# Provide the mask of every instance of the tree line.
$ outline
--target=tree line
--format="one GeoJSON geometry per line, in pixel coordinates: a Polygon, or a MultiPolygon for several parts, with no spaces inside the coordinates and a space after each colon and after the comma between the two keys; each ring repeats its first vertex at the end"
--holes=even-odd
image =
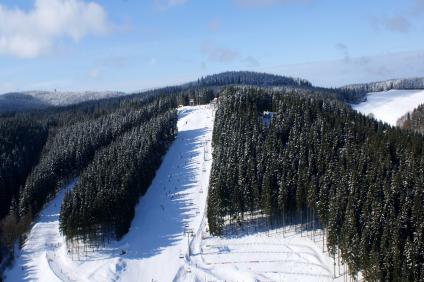
{"type": "Polygon", "coordinates": [[[111,144],[103,149],[98,151],[90,165],[82,173],[75,188],[70,192],[66,194],[61,208],[60,219],[60,229],[65,234],[68,241],[80,240],[94,244],[99,244],[110,239],[119,239],[128,232],[131,221],[134,216],[134,209],[140,196],[145,193],[151,182],[165,152],[173,140],[176,133],[177,116],[175,110],[171,110],[141,124],[124,134],[111,144]]]}
{"type": "Polygon", "coordinates": [[[361,102],[366,99],[367,93],[373,92],[377,92],[386,91],[394,89],[402,90],[409,89],[424,89],[424,77],[416,77],[418,78],[395,79],[388,80],[384,81],[365,83],[353,84],[344,86],[339,88],[340,91],[345,91],[351,95],[359,97],[353,103],[361,102]]]}
{"type": "Polygon", "coordinates": [[[312,84],[308,81],[304,79],[271,74],[246,71],[229,71],[218,74],[212,75],[200,78],[197,82],[191,83],[200,86],[221,86],[238,85],[271,86],[297,86],[312,87],[312,84]]]}
{"type": "Polygon", "coordinates": [[[303,222],[318,217],[320,226],[326,230],[329,252],[334,255],[339,250],[352,275],[362,272],[366,280],[377,281],[420,281],[424,279],[424,151],[422,135],[394,128],[358,113],[339,101],[316,95],[292,95],[286,92],[268,91],[252,88],[229,88],[220,95],[213,136],[213,161],[209,189],[207,214],[210,232],[215,235],[223,234],[229,221],[242,223],[251,214],[260,212],[269,218],[269,224],[281,223],[286,224],[295,221],[303,222]]]}
{"type": "Polygon", "coordinates": [[[170,101],[165,102],[159,99],[157,101],[126,107],[121,107],[107,115],[103,115],[98,118],[83,121],[61,128],[52,138],[48,140],[41,158],[28,177],[21,193],[21,197],[19,203],[20,215],[24,215],[29,212],[34,213],[38,213],[60,186],[69,178],[78,175],[91,161],[96,151],[109,144],[118,137],[135,126],[150,119],[158,113],[166,111],[171,107],[170,101]]]}
{"type": "Polygon", "coordinates": [[[424,133],[424,104],[421,104],[415,109],[411,112],[406,114],[400,118],[397,122],[397,125],[404,129],[411,130],[418,132],[422,134],[424,133]]]}

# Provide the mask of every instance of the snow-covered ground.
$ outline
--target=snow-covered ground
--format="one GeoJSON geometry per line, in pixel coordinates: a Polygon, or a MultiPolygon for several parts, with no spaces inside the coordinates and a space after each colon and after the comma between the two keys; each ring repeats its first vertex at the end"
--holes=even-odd
{"type": "MultiPolygon", "coordinates": [[[[136,208],[136,213],[129,232],[121,241],[108,244],[104,249],[91,251],[80,256],[74,253],[69,253],[63,238],[58,232],[58,215],[64,192],[62,191],[43,211],[39,219],[32,229],[14,268],[6,272],[7,281],[147,281],[266,281],[325,281],[342,280],[343,267],[334,271],[333,261],[327,254],[322,252],[322,234],[318,231],[315,237],[302,235],[292,227],[241,233],[235,236],[213,237],[207,232],[207,221],[205,213],[207,192],[212,157],[211,141],[214,117],[211,106],[198,106],[179,108],[178,135],[167,153],[149,189],[136,208]]],[[[73,182],[66,188],[71,190],[73,182]]]]}
{"type": "Polygon", "coordinates": [[[199,238],[193,241],[193,250],[192,255],[181,269],[174,281],[311,281],[345,281],[346,266],[339,264],[336,255],[336,266],[334,266],[333,259],[329,257],[327,253],[322,253],[322,232],[317,229],[314,236],[312,231],[300,233],[300,231],[296,232],[294,226],[247,234],[241,233],[232,237],[224,237],[220,238],[211,236],[203,231],[199,238]]]}
{"type": "Polygon", "coordinates": [[[60,263],[58,260],[54,261],[49,258],[54,258],[58,248],[63,247],[63,241],[59,232],[59,220],[60,206],[66,191],[72,188],[75,183],[74,179],[63,189],[58,193],[54,200],[47,205],[40,214],[37,220],[34,224],[28,237],[21,251],[17,250],[17,256],[14,267],[9,271],[6,272],[6,281],[22,281],[26,280],[37,281],[54,281],[69,280],[66,273],[61,272],[60,268],[55,267],[60,263]]]}
{"type": "Polygon", "coordinates": [[[367,115],[372,113],[376,119],[387,123],[393,126],[395,126],[398,119],[407,113],[411,111],[424,102],[424,90],[390,90],[388,91],[369,93],[367,96],[367,101],[351,106],[356,110],[366,115],[367,115]]]}
{"type": "Polygon", "coordinates": [[[207,190],[211,164],[211,139],[214,119],[211,107],[207,106],[187,107],[179,109],[178,134],[166,155],[149,189],[136,207],[136,214],[129,232],[121,241],[112,243],[102,250],[89,252],[87,256],[79,257],[75,254],[69,254],[63,237],[58,232],[58,215],[63,197],[63,191],[42,211],[42,215],[32,229],[20,256],[12,270],[6,272],[7,281],[20,281],[24,280],[43,281],[172,281],[184,260],[181,256],[187,255],[188,245],[187,236],[183,232],[187,229],[197,230],[202,220],[206,203],[207,190]],[[125,255],[120,254],[125,251],[125,255]]]}

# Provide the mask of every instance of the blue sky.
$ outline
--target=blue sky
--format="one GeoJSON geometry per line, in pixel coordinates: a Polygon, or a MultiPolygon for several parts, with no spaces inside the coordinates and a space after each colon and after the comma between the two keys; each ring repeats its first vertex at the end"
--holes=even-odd
{"type": "Polygon", "coordinates": [[[252,70],[306,78],[317,86],[338,86],[350,83],[370,81],[401,77],[424,76],[424,0],[375,0],[371,1],[333,0],[138,0],[0,0],[0,92],[23,90],[114,90],[131,91],[174,84],[193,80],[205,75],[228,70],[252,70]]]}

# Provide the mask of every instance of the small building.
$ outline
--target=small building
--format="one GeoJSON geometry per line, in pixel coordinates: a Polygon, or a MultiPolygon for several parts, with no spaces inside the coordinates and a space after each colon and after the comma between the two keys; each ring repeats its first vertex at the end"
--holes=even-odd
{"type": "Polygon", "coordinates": [[[189,103],[190,106],[194,106],[195,104],[195,103],[194,99],[190,99],[189,102],[189,103]]]}
{"type": "Polygon", "coordinates": [[[262,120],[264,127],[269,128],[272,118],[274,114],[273,112],[268,111],[264,111],[262,115],[262,120]]]}

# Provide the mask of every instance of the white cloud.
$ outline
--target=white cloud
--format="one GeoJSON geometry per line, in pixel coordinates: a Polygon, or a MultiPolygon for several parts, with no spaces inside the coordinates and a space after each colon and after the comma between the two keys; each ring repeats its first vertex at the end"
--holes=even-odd
{"type": "Polygon", "coordinates": [[[397,78],[415,77],[420,74],[424,73],[424,49],[411,52],[389,53],[377,56],[355,57],[350,57],[350,62],[347,64],[345,58],[339,60],[311,62],[302,64],[282,65],[277,66],[261,67],[261,71],[283,74],[289,76],[306,78],[315,85],[331,87],[355,83],[360,83],[397,78]]]}
{"type": "Polygon", "coordinates": [[[186,0],[168,0],[169,5],[173,6],[178,5],[184,4],[184,3],[188,1],[186,0]]]}
{"type": "Polygon", "coordinates": [[[351,60],[348,47],[343,43],[337,43],[335,46],[338,50],[342,52],[343,56],[343,59],[345,63],[350,63],[351,61],[351,60]]]}
{"type": "Polygon", "coordinates": [[[228,63],[233,61],[239,58],[241,54],[237,51],[228,48],[220,47],[214,45],[210,42],[207,41],[202,44],[201,49],[202,53],[206,55],[209,60],[212,61],[224,63],[228,63]]]}
{"type": "Polygon", "coordinates": [[[11,55],[21,58],[33,58],[44,54],[54,46],[56,41],[62,38],[69,38],[74,41],[77,42],[87,35],[93,34],[98,35],[107,33],[109,26],[106,13],[102,6],[93,2],[86,2],[82,0],[35,0],[35,3],[31,10],[27,11],[21,10],[17,8],[8,8],[0,4],[0,54],[11,55]]]}
{"type": "Polygon", "coordinates": [[[154,2],[155,6],[161,9],[165,9],[181,5],[182,5],[189,1],[187,0],[154,0],[154,2]]]}
{"type": "Polygon", "coordinates": [[[221,20],[219,18],[215,18],[211,20],[208,23],[208,29],[210,32],[214,32],[218,31],[221,27],[221,20]]]}
{"type": "Polygon", "coordinates": [[[399,15],[400,16],[386,17],[377,18],[379,17],[372,17],[370,20],[371,25],[377,30],[380,30],[380,28],[383,28],[393,32],[405,33],[409,32],[412,26],[412,25],[409,19],[403,16],[399,15]]]}
{"type": "Polygon", "coordinates": [[[404,10],[398,10],[393,14],[389,16],[378,16],[370,17],[369,21],[372,27],[376,30],[384,29],[393,32],[403,33],[407,33],[413,29],[418,20],[420,22],[424,13],[424,0],[415,0],[409,8],[404,10]]]}
{"type": "Polygon", "coordinates": [[[268,6],[276,4],[298,3],[306,3],[306,4],[313,1],[314,0],[232,0],[238,5],[244,7],[266,6],[268,6]]]}
{"type": "Polygon", "coordinates": [[[88,73],[89,77],[95,79],[93,78],[98,78],[99,74],[99,69],[95,68],[91,69],[90,69],[88,73]]]}
{"type": "Polygon", "coordinates": [[[248,67],[258,67],[260,66],[260,62],[254,57],[252,56],[248,56],[242,60],[248,67]]]}

